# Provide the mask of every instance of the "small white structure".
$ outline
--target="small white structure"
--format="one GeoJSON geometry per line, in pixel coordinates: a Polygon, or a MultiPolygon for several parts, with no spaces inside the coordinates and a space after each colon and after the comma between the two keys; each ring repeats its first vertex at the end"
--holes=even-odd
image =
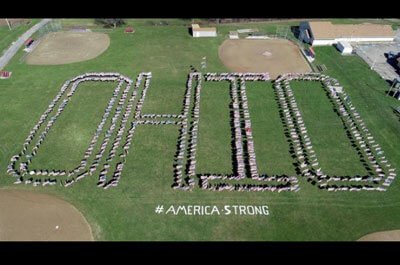
{"type": "Polygon", "coordinates": [[[237,32],[240,33],[249,33],[258,32],[258,29],[238,29],[237,32]]]}
{"type": "Polygon", "coordinates": [[[230,31],[229,34],[229,38],[232,39],[239,39],[239,35],[237,31],[230,31]]]}
{"type": "Polygon", "coordinates": [[[217,35],[216,29],[215,27],[205,28],[199,28],[201,27],[197,24],[192,24],[192,33],[193,37],[216,37],[217,35]]]}
{"type": "Polygon", "coordinates": [[[353,50],[352,46],[348,42],[344,41],[339,41],[337,44],[337,49],[343,54],[341,55],[346,55],[351,54],[353,50]]]}

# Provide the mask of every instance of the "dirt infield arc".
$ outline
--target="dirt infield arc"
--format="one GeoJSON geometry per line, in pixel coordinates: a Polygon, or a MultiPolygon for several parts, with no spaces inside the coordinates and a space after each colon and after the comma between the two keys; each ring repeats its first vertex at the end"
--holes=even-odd
{"type": "Polygon", "coordinates": [[[86,33],[64,32],[54,32],[45,35],[38,45],[31,54],[29,54],[26,60],[26,64],[39,65],[56,65],[65,64],[84,61],[92,59],[100,55],[107,49],[110,44],[110,39],[108,35],[103,33],[86,33]]]}
{"type": "Polygon", "coordinates": [[[384,231],[372,233],[364,236],[359,239],[358,241],[400,241],[400,230],[393,230],[389,231],[384,231]]]}
{"type": "Polygon", "coordinates": [[[0,190],[0,241],[92,241],[93,239],[90,227],[83,215],[74,207],[70,204],[53,196],[36,192],[28,191],[6,190],[0,190]]]}
{"type": "Polygon", "coordinates": [[[295,44],[285,39],[253,40],[240,39],[238,40],[225,40],[219,48],[219,56],[224,65],[230,70],[236,72],[269,72],[271,78],[274,79],[283,73],[296,72],[301,73],[313,71],[312,70],[299,49],[295,44]]]}

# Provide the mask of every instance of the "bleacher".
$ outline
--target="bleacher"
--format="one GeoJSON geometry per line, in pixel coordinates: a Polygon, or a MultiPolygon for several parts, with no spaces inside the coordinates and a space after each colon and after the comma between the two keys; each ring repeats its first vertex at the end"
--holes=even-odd
{"type": "Polygon", "coordinates": [[[12,73],[13,72],[3,71],[0,73],[0,79],[5,79],[10,78],[10,77],[12,73]]]}
{"type": "Polygon", "coordinates": [[[323,65],[318,65],[316,66],[319,72],[323,72],[327,70],[327,66],[326,68],[325,64],[321,64],[323,65]]]}
{"type": "Polygon", "coordinates": [[[134,33],[135,29],[134,31],[134,28],[126,28],[125,31],[125,33],[134,33]]]}

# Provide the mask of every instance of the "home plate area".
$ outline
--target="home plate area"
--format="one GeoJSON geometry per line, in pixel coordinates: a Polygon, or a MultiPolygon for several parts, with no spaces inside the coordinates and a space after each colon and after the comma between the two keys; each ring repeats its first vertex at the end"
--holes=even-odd
{"type": "Polygon", "coordinates": [[[262,53],[262,55],[266,56],[270,56],[273,54],[271,52],[267,51],[266,51],[262,53]]]}
{"type": "Polygon", "coordinates": [[[25,183],[35,186],[51,186],[57,183],[67,187],[89,176],[96,175],[98,179],[97,186],[104,189],[118,186],[134,136],[135,128],[144,124],[158,126],[179,126],[178,149],[174,158],[174,175],[171,179],[172,189],[189,191],[196,187],[211,191],[270,191],[274,192],[291,191],[300,191],[298,180],[301,176],[320,189],[328,191],[385,191],[396,176],[395,170],[382,154],[382,149],[376,142],[353,105],[347,101],[346,92],[336,79],[319,73],[290,73],[280,75],[273,83],[284,127],[292,156],[295,161],[297,176],[269,175],[258,171],[252,131],[251,120],[246,91],[246,82],[270,82],[269,73],[189,73],[186,90],[181,113],[169,114],[142,114],[142,109],[152,76],[151,72],[142,72],[137,77],[136,82],[118,73],[85,73],[67,81],[42,115],[27,137],[20,152],[12,157],[6,172],[16,179],[15,184],[25,183]],[[40,147],[75,93],[84,82],[115,82],[116,86],[106,108],[82,159],[74,168],[66,170],[33,169],[31,165],[35,158],[40,152],[40,147]],[[349,139],[367,168],[368,174],[364,176],[329,176],[319,165],[317,154],[314,150],[300,111],[298,107],[290,85],[292,81],[320,82],[343,123],[349,139]],[[204,174],[196,173],[198,132],[200,116],[200,94],[203,82],[225,82],[230,88],[233,166],[232,174],[204,174]]]}

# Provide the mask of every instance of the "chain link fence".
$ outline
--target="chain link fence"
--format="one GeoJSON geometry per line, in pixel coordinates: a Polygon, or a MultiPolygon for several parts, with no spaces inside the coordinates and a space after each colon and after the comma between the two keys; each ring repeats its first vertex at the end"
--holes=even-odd
{"type": "Polygon", "coordinates": [[[39,29],[39,36],[41,37],[51,32],[56,32],[64,30],[62,28],[61,21],[59,20],[52,20],[52,21],[39,29]]]}

